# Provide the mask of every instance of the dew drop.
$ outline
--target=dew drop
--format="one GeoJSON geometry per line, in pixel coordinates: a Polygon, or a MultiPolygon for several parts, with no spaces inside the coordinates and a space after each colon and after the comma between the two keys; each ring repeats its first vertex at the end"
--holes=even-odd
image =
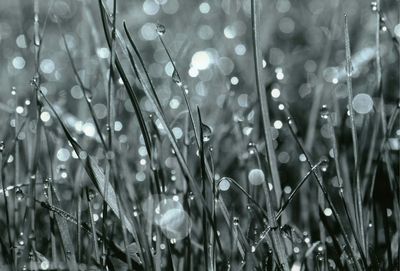
{"type": "Polygon", "coordinates": [[[18,240],[18,245],[20,246],[24,246],[24,244],[25,244],[23,239],[20,237],[18,240]]]}
{"type": "Polygon", "coordinates": [[[3,152],[5,148],[5,144],[4,141],[0,141],[0,152],[3,152]]]}
{"type": "Polygon", "coordinates": [[[164,35],[166,31],[166,30],[165,26],[161,24],[157,24],[156,29],[157,34],[160,36],[164,35]]]}
{"type": "Polygon", "coordinates": [[[189,198],[190,200],[194,200],[194,196],[193,192],[189,192],[189,198]]]}
{"type": "Polygon", "coordinates": [[[255,246],[251,246],[251,251],[253,254],[256,250],[256,247],[255,246]]]}
{"type": "Polygon", "coordinates": [[[229,190],[231,183],[229,179],[230,178],[224,177],[222,177],[219,181],[218,186],[219,190],[224,191],[225,191],[229,190]]]}
{"type": "Polygon", "coordinates": [[[248,175],[249,182],[253,185],[258,186],[256,185],[260,185],[265,182],[265,176],[263,171],[259,169],[251,169],[248,175]]]}
{"type": "Polygon", "coordinates": [[[91,103],[92,101],[93,95],[91,90],[86,88],[85,87],[84,93],[85,91],[85,96],[88,102],[91,103]]]}
{"type": "Polygon", "coordinates": [[[211,138],[212,131],[211,127],[210,127],[207,125],[202,123],[201,126],[202,126],[203,136],[203,140],[204,142],[208,142],[211,138]]]}
{"type": "Polygon", "coordinates": [[[376,1],[372,1],[370,5],[372,11],[375,12],[376,12],[378,8],[377,3],[376,1]]]}
{"type": "Polygon", "coordinates": [[[248,149],[249,154],[255,154],[257,152],[257,148],[255,143],[251,142],[249,142],[247,146],[247,151],[248,149]]]}
{"type": "Polygon", "coordinates": [[[88,192],[88,197],[89,201],[93,200],[95,197],[95,192],[94,191],[90,189],[88,192]]]}
{"type": "Polygon", "coordinates": [[[239,218],[238,217],[234,217],[233,219],[233,223],[235,226],[239,225],[239,218]]]}
{"type": "Polygon", "coordinates": [[[175,68],[172,74],[172,78],[173,82],[177,84],[180,88],[183,84],[183,83],[176,69],[175,68]]]}
{"type": "Polygon", "coordinates": [[[322,105],[321,109],[320,110],[320,115],[322,119],[328,119],[329,117],[329,113],[330,113],[328,108],[327,105],[322,105]]]}
{"type": "Polygon", "coordinates": [[[323,172],[326,172],[328,168],[329,163],[328,160],[324,159],[322,161],[321,159],[320,168],[323,172]]]}
{"type": "Polygon", "coordinates": [[[386,32],[387,30],[386,20],[385,17],[380,17],[380,29],[382,32],[386,32]]]}
{"type": "Polygon", "coordinates": [[[15,192],[16,198],[19,202],[20,201],[24,198],[24,194],[21,188],[19,187],[18,187],[15,192]]]}

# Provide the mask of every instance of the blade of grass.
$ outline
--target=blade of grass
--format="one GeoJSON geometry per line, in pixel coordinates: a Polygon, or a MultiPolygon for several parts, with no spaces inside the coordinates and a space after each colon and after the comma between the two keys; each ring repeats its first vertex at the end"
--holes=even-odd
{"type": "MultiPolygon", "coordinates": [[[[281,196],[281,187],[273,143],[271,131],[271,125],[269,115],[269,108],[268,108],[266,92],[262,88],[259,68],[260,62],[258,43],[258,24],[256,10],[256,4],[255,0],[251,0],[251,7],[252,29],[253,55],[253,59],[255,67],[256,87],[259,100],[260,101],[261,115],[263,126],[263,133],[266,146],[266,150],[268,159],[268,163],[277,200],[279,200],[281,196]]],[[[272,238],[280,267],[284,270],[289,270],[289,267],[285,250],[284,249],[284,245],[280,235],[277,231],[272,231],[272,238]]],[[[276,225],[276,221],[271,201],[266,192],[267,197],[266,199],[268,218],[269,223],[274,226],[276,225]]]]}
{"type": "Polygon", "coordinates": [[[359,150],[358,146],[357,131],[354,119],[354,110],[352,104],[353,95],[352,86],[352,74],[351,53],[350,44],[347,15],[345,15],[345,43],[346,65],[346,71],[348,103],[348,109],[350,113],[350,118],[352,137],[353,146],[354,166],[354,178],[356,185],[356,214],[359,233],[358,234],[361,241],[362,250],[366,252],[365,245],[364,222],[363,217],[362,199],[361,190],[360,178],[359,173],[359,161],[358,154],[359,150]]]}

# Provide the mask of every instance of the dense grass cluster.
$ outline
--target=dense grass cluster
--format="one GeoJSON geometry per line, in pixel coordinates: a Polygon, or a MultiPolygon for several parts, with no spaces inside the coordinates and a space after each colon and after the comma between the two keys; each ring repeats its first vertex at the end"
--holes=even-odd
{"type": "Polygon", "coordinates": [[[23,1],[5,0],[0,2],[0,78],[1,82],[0,117],[3,124],[0,130],[0,270],[390,270],[400,270],[400,121],[399,3],[395,1],[376,2],[327,0],[299,1],[294,0],[194,1],[172,0],[120,1],[112,0],[43,0],[23,1]]]}

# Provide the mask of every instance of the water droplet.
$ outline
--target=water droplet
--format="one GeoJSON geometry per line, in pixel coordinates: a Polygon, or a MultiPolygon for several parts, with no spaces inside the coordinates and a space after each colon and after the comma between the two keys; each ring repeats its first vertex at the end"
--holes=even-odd
{"type": "Polygon", "coordinates": [[[233,220],[233,225],[235,225],[235,226],[239,225],[239,218],[238,217],[234,217],[233,220]]]}
{"type": "Polygon", "coordinates": [[[189,198],[190,200],[194,200],[194,196],[193,192],[189,192],[189,198]]]}
{"type": "Polygon", "coordinates": [[[90,103],[92,102],[93,95],[91,90],[87,88],[84,89],[84,90],[87,101],[90,103]]]}
{"type": "Polygon", "coordinates": [[[377,11],[378,8],[377,3],[376,1],[372,1],[370,5],[371,9],[373,12],[377,11]]]}
{"type": "Polygon", "coordinates": [[[0,152],[3,152],[5,148],[5,144],[4,141],[0,141],[0,152]]]}
{"type": "Polygon", "coordinates": [[[380,17],[380,29],[382,32],[386,32],[387,30],[386,20],[385,17],[380,17]]]}
{"type": "Polygon", "coordinates": [[[20,201],[24,198],[24,194],[21,188],[19,187],[18,187],[15,192],[16,199],[19,201],[20,201]]]}
{"type": "Polygon", "coordinates": [[[20,246],[24,246],[24,244],[25,244],[23,239],[20,237],[18,240],[18,245],[20,246]]]}
{"type": "Polygon", "coordinates": [[[31,80],[30,83],[32,86],[37,87],[39,86],[39,77],[38,75],[34,75],[31,80]]]}
{"type": "Polygon", "coordinates": [[[231,183],[230,179],[226,177],[222,177],[219,181],[218,186],[219,190],[224,191],[225,191],[229,190],[231,183]]]}
{"type": "Polygon", "coordinates": [[[62,179],[66,179],[68,176],[67,170],[65,166],[66,165],[59,165],[57,168],[58,173],[62,179]]]}
{"type": "Polygon", "coordinates": [[[255,246],[251,246],[251,251],[253,254],[256,250],[256,247],[255,246]]]}
{"type": "Polygon", "coordinates": [[[166,30],[165,26],[161,24],[157,24],[156,29],[157,34],[161,36],[165,34],[166,30]]]}
{"type": "Polygon", "coordinates": [[[177,84],[180,88],[183,84],[182,81],[176,69],[174,69],[172,76],[172,78],[173,82],[177,84]]]}
{"type": "Polygon", "coordinates": [[[265,182],[265,176],[262,170],[258,169],[251,169],[248,175],[249,182],[253,185],[260,185],[265,182]]]}
{"type": "Polygon", "coordinates": [[[203,136],[203,140],[204,142],[208,142],[211,138],[212,130],[209,126],[203,123],[200,125],[202,126],[203,136]]]}
{"type": "Polygon", "coordinates": [[[323,172],[326,172],[328,168],[329,164],[329,161],[325,159],[323,159],[322,161],[321,159],[320,168],[323,172]]]}
{"type": "Polygon", "coordinates": [[[257,148],[255,143],[251,142],[249,142],[247,146],[247,151],[248,149],[249,154],[253,154],[257,153],[257,148]]]}
{"type": "Polygon", "coordinates": [[[329,113],[330,113],[328,108],[327,105],[322,105],[321,109],[320,110],[320,115],[322,119],[328,119],[329,117],[329,113]]]}
{"type": "Polygon", "coordinates": [[[94,191],[90,189],[88,192],[88,197],[89,201],[93,200],[95,197],[95,192],[94,191]]]}
{"type": "Polygon", "coordinates": [[[373,108],[373,101],[370,95],[365,93],[359,93],[354,97],[352,102],[352,106],[355,111],[360,114],[366,114],[370,112],[373,108]]]}

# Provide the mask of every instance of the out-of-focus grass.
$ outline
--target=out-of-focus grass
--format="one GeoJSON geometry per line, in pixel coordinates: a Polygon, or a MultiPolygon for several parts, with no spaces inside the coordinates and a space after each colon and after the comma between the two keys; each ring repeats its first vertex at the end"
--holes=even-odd
{"type": "Polygon", "coordinates": [[[324,1],[203,1],[159,0],[133,1],[79,1],[75,0],[21,1],[4,0],[0,4],[0,78],[1,82],[0,117],[4,126],[0,129],[1,205],[0,270],[390,270],[400,269],[399,102],[399,8],[397,2],[324,1]]]}

